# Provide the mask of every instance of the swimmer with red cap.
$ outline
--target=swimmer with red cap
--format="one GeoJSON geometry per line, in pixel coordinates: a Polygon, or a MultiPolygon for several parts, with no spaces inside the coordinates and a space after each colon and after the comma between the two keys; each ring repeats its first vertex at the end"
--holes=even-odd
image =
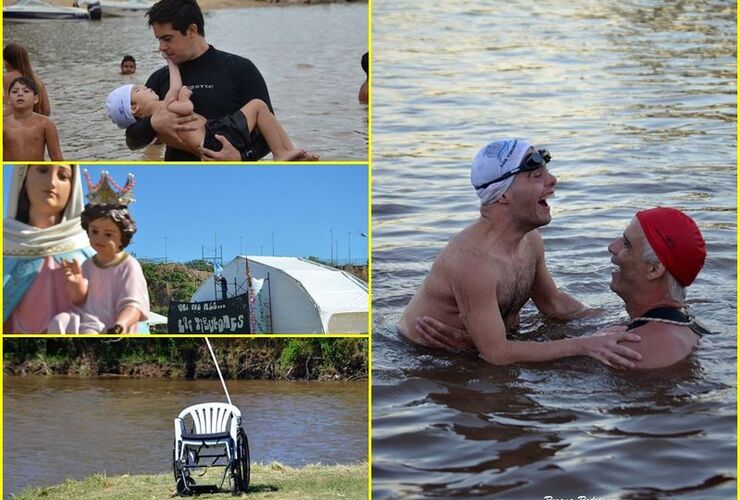
{"type": "Polygon", "coordinates": [[[643,355],[634,368],[657,368],[669,366],[682,360],[689,355],[701,335],[709,332],[698,324],[684,309],[686,292],[685,288],[692,284],[703,266],[706,256],[706,245],[698,226],[687,214],[674,208],[653,208],[638,212],[622,235],[609,244],[608,249],[612,256],[610,261],[618,267],[612,274],[610,288],[622,298],[632,323],[627,326],[614,327],[611,331],[630,331],[639,335],[643,341],[629,346],[643,355]]]}

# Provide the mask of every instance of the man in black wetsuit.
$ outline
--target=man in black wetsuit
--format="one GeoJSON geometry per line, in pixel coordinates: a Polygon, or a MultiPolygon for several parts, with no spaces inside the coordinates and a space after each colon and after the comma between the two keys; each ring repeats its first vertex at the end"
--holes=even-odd
{"type": "MultiPolygon", "coordinates": [[[[629,348],[640,354],[640,359],[633,364],[635,369],[648,369],[668,367],[688,357],[702,335],[711,333],[695,320],[685,309],[686,288],[691,285],[702,268],[706,257],[706,245],[698,226],[688,215],[674,208],[661,207],[638,212],[621,236],[608,245],[612,263],[617,267],[612,274],[609,288],[622,298],[630,320],[629,324],[600,329],[601,334],[629,332],[640,336],[640,342],[630,343],[629,348]]],[[[452,351],[472,347],[466,340],[468,333],[430,317],[419,318],[417,334],[427,345],[452,351]]]]}
{"type": "MultiPolygon", "coordinates": [[[[203,14],[195,0],[160,0],[147,13],[149,24],[159,42],[159,49],[178,65],[183,81],[193,92],[191,98],[196,112],[208,119],[222,118],[235,112],[252,99],[262,99],[272,111],[268,89],[260,72],[251,61],[240,56],[220,51],[209,45],[205,38],[203,14]]],[[[128,127],[126,131],[126,142],[130,149],[140,149],[151,143],[156,136],[155,131],[178,141],[176,131],[195,130],[191,123],[196,117],[181,117],[165,110],[161,110],[148,117],[128,127]]],[[[254,161],[270,152],[266,142],[257,129],[253,129],[251,140],[253,146],[250,151],[240,153],[224,136],[215,135],[224,147],[219,151],[202,149],[203,159],[222,161],[254,161]]],[[[169,87],[169,73],[166,65],[152,73],[145,85],[152,89],[163,99],[169,87]]],[[[165,161],[192,161],[201,159],[187,152],[167,146],[165,156],[165,161]]]]}

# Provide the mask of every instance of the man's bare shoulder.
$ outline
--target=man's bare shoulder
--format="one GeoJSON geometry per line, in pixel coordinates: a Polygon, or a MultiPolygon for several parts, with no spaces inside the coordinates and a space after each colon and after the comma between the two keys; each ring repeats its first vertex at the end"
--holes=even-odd
{"type": "Polygon", "coordinates": [[[485,283],[488,288],[497,280],[495,270],[499,260],[496,255],[484,247],[476,235],[473,226],[469,226],[452,237],[437,257],[431,270],[438,274],[444,274],[448,282],[467,287],[479,283],[485,283]]]}
{"type": "Polygon", "coordinates": [[[535,252],[544,254],[544,241],[541,234],[538,229],[534,229],[529,231],[525,237],[527,242],[535,252]]]}
{"type": "Polygon", "coordinates": [[[629,343],[628,346],[641,354],[642,359],[636,363],[636,368],[649,369],[666,367],[674,364],[688,356],[697,342],[699,337],[687,327],[657,322],[649,322],[631,331],[643,339],[637,343],[629,343]]]}

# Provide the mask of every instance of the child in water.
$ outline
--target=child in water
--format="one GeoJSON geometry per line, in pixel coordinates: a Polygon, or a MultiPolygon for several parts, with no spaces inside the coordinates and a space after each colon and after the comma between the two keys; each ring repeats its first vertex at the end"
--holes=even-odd
{"type": "MultiPolygon", "coordinates": [[[[200,146],[219,152],[223,146],[215,136],[222,135],[240,152],[250,151],[252,131],[256,128],[265,139],[276,161],[316,161],[320,157],[315,153],[294,147],[284,130],[263,100],[253,99],[231,115],[218,119],[207,119],[201,115],[194,114],[197,119],[195,123],[196,130],[177,131],[179,142],[168,141],[166,137],[158,133],[158,138],[170,146],[200,156],[200,146]]],[[[123,85],[110,93],[106,102],[108,113],[113,122],[121,128],[126,128],[140,119],[150,116],[157,110],[163,108],[181,116],[193,115],[194,106],[190,98],[192,91],[183,85],[179,69],[171,60],[167,59],[170,78],[170,86],[164,100],[160,100],[155,91],[142,85],[123,85]]]]}
{"type": "MultiPolygon", "coordinates": [[[[108,190],[108,175],[104,172],[99,185],[90,188],[88,195],[91,203],[86,205],[81,215],[82,228],[88,233],[91,247],[98,253],[80,265],[76,260],[61,262],[66,277],[69,296],[76,306],[72,311],[58,314],[52,319],[47,330],[48,333],[100,333],[105,332],[113,334],[137,333],[137,323],[148,319],[150,306],[147,285],[141,266],[136,259],[123,251],[136,231],[136,224],[130,215],[128,205],[133,199],[119,199],[117,203],[96,204],[95,201],[112,201],[105,198],[96,198],[96,194],[108,190]]],[[[127,193],[134,186],[130,179],[122,193],[127,193]]],[[[86,171],[88,186],[92,185],[86,171]]]]}
{"type": "Polygon", "coordinates": [[[8,89],[8,103],[12,113],[4,117],[3,128],[3,161],[44,161],[46,150],[51,161],[63,161],[56,125],[48,117],[33,111],[33,107],[39,100],[38,90],[34,81],[26,77],[18,77],[11,82],[8,89]]]}

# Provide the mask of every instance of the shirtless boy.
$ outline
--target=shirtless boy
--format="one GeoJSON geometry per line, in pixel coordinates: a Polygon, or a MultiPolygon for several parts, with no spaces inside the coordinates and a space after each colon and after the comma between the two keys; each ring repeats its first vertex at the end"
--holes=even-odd
{"type": "Polygon", "coordinates": [[[423,321],[441,322],[465,333],[459,345],[476,348],[484,359],[492,364],[503,365],[526,361],[542,361],[585,354],[610,366],[634,367],[634,360],[640,359],[640,353],[618,343],[622,341],[640,341],[640,336],[623,331],[603,330],[600,335],[543,342],[511,341],[506,336],[518,327],[520,310],[530,298],[542,313],[550,317],[567,320],[588,314],[589,308],[557,287],[546,266],[543,240],[537,229],[551,221],[550,209],[547,199],[553,196],[557,179],[546,169],[551,155],[545,150],[536,150],[525,141],[512,139],[493,142],[480,150],[473,162],[471,181],[481,201],[480,218],[452,238],[435,260],[429,274],[406,308],[399,324],[399,331],[412,342],[431,347],[444,347],[430,342],[423,321]]]}
{"type": "Polygon", "coordinates": [[[45,161],[45,149],[51,161],[59,161],[63,160],[56,127],[48,117],[34,112],[33,107],[38,101],[39,97],[35,83],[27,77],[19,77],[10,82],[8,103],[13,113],[4,117],[3,128],[3,161],[45,161]]]}
{"type": "Polygon", "coordinates": [[[264,102],[259,99],[254,99],[232,114],[223,118],[208,120],[201,115],[194,113],[193,103],[190,99],[192,92],[187,86],[183,86],[179,70],[176,64],[167,59],[170,76],[170,87],[164,99],[160,101],[155,91],[141,85],[124,85],[116,89],[109,94],[106,104],[110,118],[121,128],[126,128],[140,119],[152,116],[158,109],[165,108],[169,111],[181,116],[195,115],[194,130],[182,130],[177,133],[177,141],[164,135],[157,136],[169,146],[199,156],[201,147],[218,151],[222,148],[221,142],[215,138],[216,134],[225,136],[238,151],[250,150],[252,132],[255,127],[266,140],[275,161],[316,161],[320,157],[315,153],[294,147],[284,130],[264,102]]]}

